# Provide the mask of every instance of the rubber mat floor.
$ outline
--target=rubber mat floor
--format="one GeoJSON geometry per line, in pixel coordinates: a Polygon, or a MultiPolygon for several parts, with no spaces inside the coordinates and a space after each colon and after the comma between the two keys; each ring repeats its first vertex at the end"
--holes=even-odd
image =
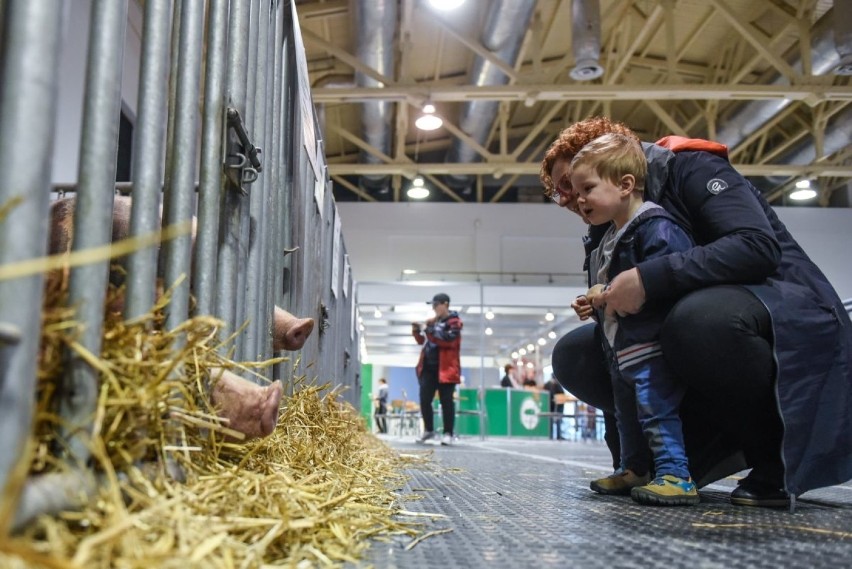
{"type": "Polygon", "coordinates": [[[731,477],[702,489],[699,506],[670,508],[640,506],[627,497],[602,496],[589,491],[589,480],[611,472],[609,454],[603,443],[514,439],[462,439],[452,446],[414,444],[413,439],[387,438],[383,441],[403,454],[428,455],[429,459],[408,468],[409,481],[402,491],[404,509],[430,515],[404,519],[424,524],[421,532],[429,536],[419,541],[407,536],[374,542],[359,567],[396,568],[507,568],[580,567],[584,569],[653,567],[701,569],[852,567],[852,483],[807,492],[797,500],[795,511],[732,506],[727,497],[739,477],[731,477]]]}

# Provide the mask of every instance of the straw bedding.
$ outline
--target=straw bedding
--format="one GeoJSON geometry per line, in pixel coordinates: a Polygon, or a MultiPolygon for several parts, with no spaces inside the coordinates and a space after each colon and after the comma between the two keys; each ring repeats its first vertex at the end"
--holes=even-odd
{"type": "MultiPolygon", "coordinates": [[[[92,437],[86,440],[93,460],[86,470],[97,473],[101,482],[97,496],[82,509],[53,516],[42,515],[12,538],[0,530],[0,567],[161,568],[286,566],[291,567],[337,566],[358,560],[372,539],[402,534],[413,543],[424,537],[423,518],[407,518],[397,491],[405,482],[403,471],[424,457],[401,457],[365,431],[362,419],[326,385],[321,387],[300,376],[291,377],[294,395],[285,398],[277,428],[270,437],[242,444],[236,442],[207,399],[206,368],[236,366],[220,355],[217,320],[204,317],[191,318],[176,330],[163,333],[160,315],[168,295],[150,316],[128,325],[115,313],[106,314],[102,357],[88,355],[75,341],[77,328],[71,311],[63,307],[64,278],[57,272],[48,279],[40,369],[36,423],[20,475],[4,490],[3,503],[14,502],[24,478],[69,469],[69,462],[54,458],[62,454],[56,433],[62,425],[55,408],[58,379],[62,371],[62,350],[74,350],[98,370],[101,381],[92,437]]],[[[260,373],[280,359],[253,368],[260,373]]],[[[0,518],[0,529],[7,528],[10,520],[0,518]]]]}

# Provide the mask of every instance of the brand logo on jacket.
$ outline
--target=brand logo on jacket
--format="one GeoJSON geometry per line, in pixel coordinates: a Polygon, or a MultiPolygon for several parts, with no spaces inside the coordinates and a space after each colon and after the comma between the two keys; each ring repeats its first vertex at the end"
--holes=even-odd
{"type": "Polygon", "coordinates": [[[715,178],[708,181],[707,186],[706,185],[708,191],[713,194],[718,194],[728,188],[728,183],[721,179],[715,178]]]}

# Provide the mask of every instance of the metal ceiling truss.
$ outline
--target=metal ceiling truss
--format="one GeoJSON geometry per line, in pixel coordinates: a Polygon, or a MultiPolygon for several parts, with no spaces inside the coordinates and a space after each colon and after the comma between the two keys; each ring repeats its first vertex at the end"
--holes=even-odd
{"type": "MultiPolygon", "coordinates": [[[[616,0],[604,3],[602,55],[606,71],[601,81],[593,83],[561,83],[574,60],[571,52],[547,56],[549,41],[563,24],[547,17],[564,6],[555,0],[540,0],[524,38],[518,61],[504,61],[454,21],[436,16],[433,23],[439,27],[434,77],[414,77],[412,68],[415,4],[410,0],[402,0],[395,48],[398,58],[393,78],[377,72],[337,42],[326,25],[321,34],[301,26],[311,62],[328,54],[347,68],[381,82],[381,86],[331,85],[315,87],[312,92],[314,103],[341,110],[337,123],[327,119],[326,134],[340,137],[339,152],[328,154],[330,173],[337,184],[366,202],[376,199],[346,176],[392,176],[393,200],[399,200],[404,179],[424,174],[451,201],[483,201],[483,176],[497,178],[498,190],[490,201],[500,201],[521,176],[538,175],[541,154],[560,128],[591,113],[609,113],[617,107],[620,121],[644,125],[636,131],[649,139],[670,133],[714,138],[734,101],[791,101],[730,149],[733,163],[746,176],[805,176],[826,178],[820,203],[826,205],[831,192],[848,184],[852,174],[848,147],[831,160],[821,159],[805,166],[779,163],[784,154],[805,140],[813,143],[819,157],[831,118],[852,109],[852,89],[848,78],[811,74],[811,22],[824,2],[771,0],[762,3],[769,16],[751,19],[746,15],[758,13],[747,1],[715,0],[689,8],[695,11],[678,43],[678,26],[683,26],[682,0],[660,0],[656,3],[616,0]],[[451,105],[486,101],[501,102],[485,142],[476,141],[448,116],[442,116],[445,134],[422,136],[411,127],[411,116],[426,101],[451,105]],[[380,151],[343,126],[343,111],[353,104],[395,101],[392,156],[380,151]],[[508,84],[473,87],[447,79],[448,63],[442,55],[445,40],[494,66],[508,77],[508,84]],[[458,162],[423,161],[419,153],[431,155],[450,146],[455,139],[470,147],[480,161],[458,162]],[[465,196],[435,176],[477,176],[475,194],[465,196]],[[721,46],[701,46],[701,38],[722,24],[731,31],[721,46]],[[790,63],[789,51],[798,50],[804,73],[790,63]],[[359,149],[376,158],[378,163],[359,163],[359,149]],[[773,72],[787,80],[777,83],[767,79],[773,72]],[[700,46],[706,53],[700,62],[694,55],[700,46]]],[[[349,14],[346,1],[298,2],[299,17],[310,23],[349,14]]],[[[781,198],[792,182],[786,181],[765,194],[771,201],[781,198]]]]}

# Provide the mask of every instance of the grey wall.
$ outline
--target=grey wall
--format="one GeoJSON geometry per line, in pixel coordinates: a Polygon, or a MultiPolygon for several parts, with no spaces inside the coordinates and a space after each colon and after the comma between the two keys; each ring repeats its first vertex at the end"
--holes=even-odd
{"type": "MultiPolygon", "coordinates": [[[[550,204],[452,204],[402,203],[376,204],[341,202],[338,207],[343,220],[343,230],[352,265],[354,278],[361,282],[396,281],[405,267],[427,270],[481,271],[580,272],[583,255],[580,240],[586,229],[578,218],[550,204]]],[[[776,208],[779,216],[804,249],[824,272],[843,298],[852,298],[852,256],[849,251],[852,241],[852,208],[807,208],[776,208]]]]}

